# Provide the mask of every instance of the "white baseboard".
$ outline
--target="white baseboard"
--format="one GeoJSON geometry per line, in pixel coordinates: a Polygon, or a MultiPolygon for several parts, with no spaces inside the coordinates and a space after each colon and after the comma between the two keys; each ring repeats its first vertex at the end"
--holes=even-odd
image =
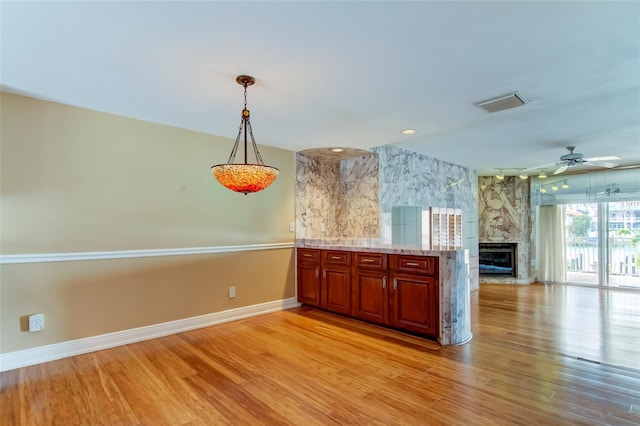
{"type": "Polygon", "coordinates": [[[301,305],[295,298],[290,298],[254,305],[163,323],[110,333],[64,342],[0,354],[0,371],[5,371],[105,349],[151,339],[250,317],[293,308],[301,305]]]}

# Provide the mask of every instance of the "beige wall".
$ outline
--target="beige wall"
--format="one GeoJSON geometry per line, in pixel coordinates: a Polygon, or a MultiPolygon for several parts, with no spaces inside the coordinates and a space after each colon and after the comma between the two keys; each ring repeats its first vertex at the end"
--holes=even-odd
{"type": "MultiPolygon", "coordinates": [[[[227,161],[234,141],[200,133],[3,93],[1,99],[1,130],[2,250],[4,254],[211,246],[229,244],[285,242],[294,240],[287,224],[293,220],[294,152],[261,146],[264,160],[281,170],[281,175],[273,185],[262,192],[245,196],[225,189],[210,174],[210,165],[227,161]]],[[[231,135],[235,135],[237,123],[229,123],[231,135]]]]}
{"type": "Polygon", "coordinates": [[[294,257],[292,248],[270,250],[215,254],[47,263],[2,265],[1,322],[0,342],[2,353],[181,319],[244,306],[294,297],[294,257]],[[27,314],[44,313],[46,327],[43,332],[27,333],[27,314]],[[228,286],[236,286],[237,297],[233,299],[228,298],[228,286]]]}
{"type": "MultiPolygon", "coordinates": [[[[227,160],[233,140],[5,93],[1,97],[0,157],[1,161],[0,247],[3,255],[197,247],[293,242],[295,236],[289,232],[289,222],[293,222],[294,152],[260,146],[264,161],[281,169],[279,179],[267,190],[246,196],[223,189],[211,175],[210,166],[227,160]]],[[[0,353],[245,306],[294,296],[293,249],[285,249],[219,254],[67,262],[2,265],[0,272],[0,353]],[[24,316],[38,312],[45,313],[46,330],[36,333],[24,332],[24,316]],[[236,285],[238,298],[227,299],[227,286],[236,285]]],[[[238,123],[230,123],[231,134],[238,123]]]]}

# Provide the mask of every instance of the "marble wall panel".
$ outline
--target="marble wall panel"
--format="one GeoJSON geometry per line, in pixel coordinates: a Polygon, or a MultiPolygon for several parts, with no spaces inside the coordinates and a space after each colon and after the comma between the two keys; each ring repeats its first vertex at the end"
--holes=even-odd
{"type": "Polygon", "coordinates": [[[334,157],[313,156],[297,153],[296,161],[296,238],[325,238],[329,239],[342,238],[373,238],[379,236],[379,203],[378,158],[373,154],[361,157],[342,159],[334,157]]]}
{"type": "MultiPolygon", "coordinates": [[[[427,219],[430,206],[462,209],[465,229],[463,233],[470,256],[470,286],[472,290],[479,288],[478,249],[478,234],[477,177],[473,170],[389,145],[370,149],[374,156],[344,159],[325,157],[319,158],[298,153],[296,168],[296,239],[368,239],[375,238],[378,242],[392,244],[391,213],[393,206],[420,206],[427,219]]],[[[429,246],[429,226],[422,226],[422,245],[429,246]]]]}
{"type": "Polygon", "coordinates": [[[296,221],[296,238],[317,238],[322,235],[335,233],[340,228],[337,219],[338,214],[337,209],[339,204],[334,200],[338,200],[340,192],[339,163],[331,161],[323,161],[319,158],[296,155],[296,163],[295,213],[296,221]]]}
{"type": "MultiPolygon", "coordinates": [[[[480,176],[479,181],[478,211],[479,237],[479,242],[517,243],[517,271],[516,282],[525,283],[533,282],[533,274],[531,267],[532,233],[530,202],[529,180],[522,180],[515,176],[507,176],[501,181],[492,176],[480,176]]],[[[513,278],[483,278],[483,281],[500,282],[513,282],[513,278]]]]}
{"type": "MultiPolygon", "coordinates": [[[[381,237],[391,239],[391,213],[393,206],[404,205],[422,206],[423,214],[427,215],[429,207],[461,208],[463,214],[464,228],[463,233],[470,256],[470,286],[472,290],[479,288],[478,249],[478,225],[477,175],[473,170],[390,145],[372,148],[372,152],[377,153],[380,161],[380,199],[381,237]]],[[[429,239],[429,227],[423,227],[423,244],[428,245],[429,239]]]]}

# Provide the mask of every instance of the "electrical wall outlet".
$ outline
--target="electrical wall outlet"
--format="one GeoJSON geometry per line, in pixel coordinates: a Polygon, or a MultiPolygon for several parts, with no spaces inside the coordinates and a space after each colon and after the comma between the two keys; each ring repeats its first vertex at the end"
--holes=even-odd
{"type": "Polygon", "coordinates": [[[290,222],[289,227],[289,231],[291,232],[295,232],[295,224],[294,222],[290,222]]]}
{"type": "Polygon", "coordinates": [[[40,331],[44,329],[44,315],[42,314],[34,314],[29,316],[29,331],[32,332],[40,331]]]}
{"type": "Polygon", "coordinates": [[[234,286],[228,288],[228,297],[231,298],[235,298],[236,296],[236,287],[234,286]]]}

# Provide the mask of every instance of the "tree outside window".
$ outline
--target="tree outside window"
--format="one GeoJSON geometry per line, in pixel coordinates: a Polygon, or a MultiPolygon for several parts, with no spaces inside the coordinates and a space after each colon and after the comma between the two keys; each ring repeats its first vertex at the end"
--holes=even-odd
{"type": "Polygon", "coordinates": [[[581,216],[574,216],[571,225],[571,232],[573,236],[579,236],[584,237],[588,236],[588,232],[590,228],[591,222],[591,217],[588,215],[581,216]]]}

